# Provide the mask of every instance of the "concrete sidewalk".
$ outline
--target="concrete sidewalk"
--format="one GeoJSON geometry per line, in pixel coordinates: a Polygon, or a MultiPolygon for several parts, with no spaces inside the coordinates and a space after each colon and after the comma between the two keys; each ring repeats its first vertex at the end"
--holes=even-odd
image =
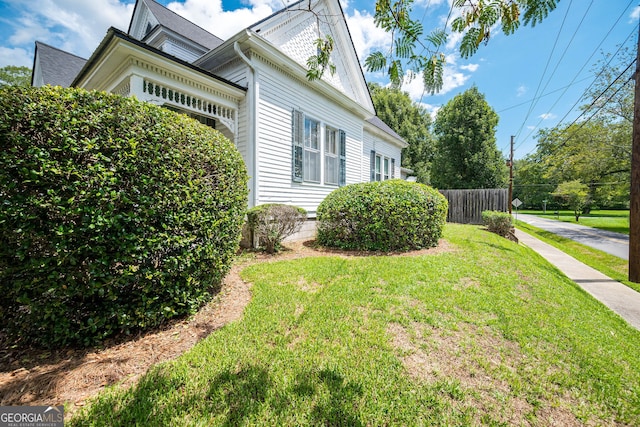
{"type": "Polygon", "coordinates": [[[635,328],[640,330],[640,293],[608,277],[596,270],[580,262],[556,248],[522,231],[516,229],[516,236],[520,242],[536,252],[556,267],[590,294],[619,315],[635,328]]]}

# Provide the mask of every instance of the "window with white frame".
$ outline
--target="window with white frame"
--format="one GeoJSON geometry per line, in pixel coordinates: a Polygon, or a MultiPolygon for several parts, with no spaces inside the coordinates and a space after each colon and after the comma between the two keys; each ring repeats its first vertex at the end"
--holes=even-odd
{"type": "Polygon", "coordinates": [[[305,117],[304,122],[304,156],[303,173],[304,181],[316,183],[321,183],[321,178],[320,173],[321,169],[320,144],[320,124],[318,121],[305,117]]]}
{"type": "Polygon", "coordinates": [[[370,181],[381,181],[395,178],[395,159],[383,155],[378,153],[374,150],[372,150],[370,160],[371,172],[370,181]]]}
{"type": "Polygon", "coordinates": [[[345,132],[309,117],[300,111],[294,110],[292,124],[292,181],[297,182],[307,182],[315,184],[336,185],[343,186],[346,182],[346,136],[345,132]]]}
{"type": "Polygon", "coordinates": [[[324,158],[325,166],[325,183],[329,185],[338,185],[339,181],[339,134],[337,129],[327,126],[325,129],[325,154],[324,158]]]}

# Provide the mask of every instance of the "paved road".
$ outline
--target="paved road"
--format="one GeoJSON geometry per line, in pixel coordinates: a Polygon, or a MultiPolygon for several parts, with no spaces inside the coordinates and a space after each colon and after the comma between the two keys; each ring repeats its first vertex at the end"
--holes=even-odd
{"type": "Polygon", "coordinates": [[[623,259],[628,260],[629,252],[629,236],[623,234],[597,229],[576,224],[558,221],[525,214],[518,214],[517,219],[533,226],[573,240],[583,244],[605,252],[623,259]]]}

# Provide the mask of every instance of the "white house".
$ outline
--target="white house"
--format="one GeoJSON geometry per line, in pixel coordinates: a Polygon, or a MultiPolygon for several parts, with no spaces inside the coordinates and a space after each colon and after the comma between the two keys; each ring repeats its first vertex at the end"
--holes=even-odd
{"type": "Polygon", "coordinates": [[[36,42],[32,82],[34,86],[49,84],[99,90],[131,96],[185,113],[217,129],[234,142],[244,158],[250,177],[250,206],[268,203],[285,203],[304,207],[312,218],[318,205],[331,191],[345,184],[401,177],[400,157],[406,142],[378,118],[338,0],[307,0],[296,3],[242,30],[228,40],[222,40],[152,0],[137,0],[127,34],[112,27],[90,58],[86,60],[42,43],[36,42]],[[329,34],[336,43],[330,59],[337,69],[333,75],[327,72],[321,80],[308,81],[306,60],[316,53],[315,40],[329,34]]]}

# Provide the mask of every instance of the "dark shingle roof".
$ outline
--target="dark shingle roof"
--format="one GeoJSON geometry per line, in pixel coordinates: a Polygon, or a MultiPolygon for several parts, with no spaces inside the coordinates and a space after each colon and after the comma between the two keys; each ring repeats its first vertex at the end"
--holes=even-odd
{"type": "Polygon", "coordinates": [[[399,135],[377,116],[375,116],[371,118],[366,121],[388,134],[404,142],[404,139],[399,135]]]}
{"type": "Polygon", "coordinates": [[[73,81],[88,60],[40,42],[36,42],[36,54],[39,60],[40,70],[43,78],[44,84],[55,86],[69,87],[73,81]]]}
{"type": "Polygon", "coordinates": [[[215,48],[223,43],[223,40],[212,34],[195,24],[153,0],[142,0],[147,6],[158,21],[160,25],[169,29],[189,39],[210,50],[215,48]]]}

